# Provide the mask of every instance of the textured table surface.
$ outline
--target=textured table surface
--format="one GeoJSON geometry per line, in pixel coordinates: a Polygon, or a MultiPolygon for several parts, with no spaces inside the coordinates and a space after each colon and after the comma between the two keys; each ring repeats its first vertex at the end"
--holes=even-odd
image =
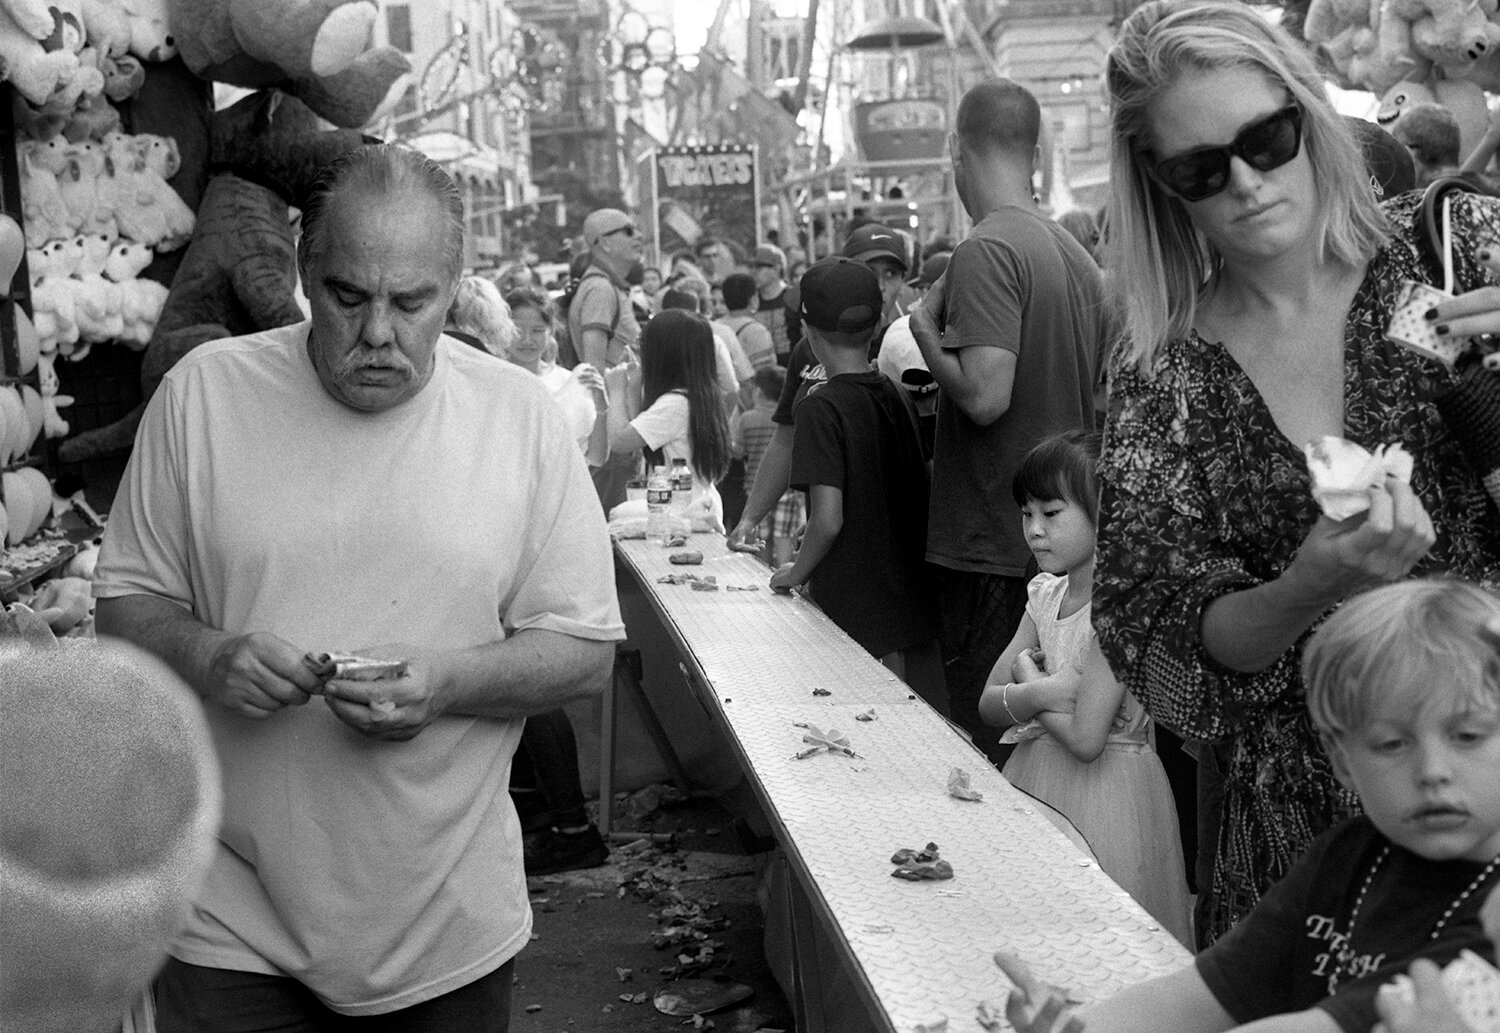
{"type": "Polygon", "coordinates": [[[705,555],[703,566],[672,566],[660,544],[638,540],[616,542],[617,553],[638,578],[701,679],[705,704],[716,709],[783,831],[782,844],[811,897],[822,901],[894,1030],[909,1033],[946,1019],[949,1031],[982,1031],[976,1012],[979,1002],[1003,1003],[1009,984],[991,960],[996,948],[1019,954],[1040,976],[1086,1001],[1106,996],[1127,984],[1181,968],[1191,956],[932,709],[804,599],[770,593],[767,568],[751,556],[729,552],[720,536],[698,534],[687,545],[705,555]],[[890,855],[902,847],[920,848],[931,841],[956,872],[949,882],[908,882],[891,877],[890,855]],[[844,733],[859,758],[823,753],[797,760],[804,732],[797,721],[844,733]],[[984,800],[972,803],[949,796],[946,782],[953,767],[966,769],[984,800]],[[657,579],[682,572],[715,576],[721,588],[711,593],[657,579]],[[874,710],[874,721],[856,721],[855,714],[874,710]],[[730,586],[759,586],[757,591],[729,591],[730,586]]]}

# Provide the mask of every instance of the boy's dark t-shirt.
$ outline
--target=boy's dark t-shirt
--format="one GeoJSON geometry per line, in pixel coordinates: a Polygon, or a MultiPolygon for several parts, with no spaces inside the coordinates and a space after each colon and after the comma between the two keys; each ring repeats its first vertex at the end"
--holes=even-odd
{"type": "Polygon", "coordinates": [[[1345,1033],[1367,1033],[1378,1020],[1374,998],[1379,987],[1407,969],[1419,955],[1444,966],[1466,948],[1493,963],[1496,953],[1480,926],[1479,911],[1489,891],[1500,881],[1497,871],[1452,914],[1436,942],[1429,938],[1442,915],[1484,869],[1484,864],[1460,860],[1431,861],[1391,843],[1366,817],[1357,815],[1318,837],[1299,861],[1234,928],[1195,958],[1197,968],[1213,995],[1238,1024],[1316,1006],[1329,1014],[1345,1033]],[[1351,938],[1348,925],[1359,892],[1383,848],[1391,850],[1381,863],[1361,904],[1351,938]],[[1329,979],[1339,972],[1339,952],[1348,950],[1334,991],[1329,979]]]}
{"type": "Polygon", "coordinates": [[[921,645],[937,637],[934,589],[924,556],[928,491],[927,476],[915,428],[896,388],[879,372],[841,374],[813,386],[797,406],[790,484],[809,493],[811,484],[833,486],[843,492],[843,523],[834,545],[813,571],[809,586],[813,600],[848,634],[875,657],[921,645]]]}
{"type": "MultiPolygon", "coordinates": [[[[809,341],[804,335],[795,345],[787,361],[784,385],[772,418],[777,424],[790,426],[795,423],[798,407],[808,392],[828,379],[824,366],[816,359],[809,341]]],[[[870,343],[870,360],[873,364],[878,356],[879,344],[886,328],[882,326],[870,343]]]]}

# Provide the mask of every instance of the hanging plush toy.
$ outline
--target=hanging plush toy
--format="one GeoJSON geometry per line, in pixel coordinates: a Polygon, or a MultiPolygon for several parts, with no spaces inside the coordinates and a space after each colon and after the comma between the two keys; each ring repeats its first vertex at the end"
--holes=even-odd
{"type": "Polygon", "coordinates": [[[307,104],[316,114],[338,126],[355,129],[368,124],[380,110],[393,107],[410,84],[410,62],[393,47],[371,47],[373,27],[379,12],[371,0],[168,0],[175,39],[187,66],[202,79],[255,89],[275,87],[307,104]]]}
{"type": "Polygon", "coordinates": [[[55,368],[55,357],[51,355],[42,355],[38,366],[40,379],[40,393],[44,409],[43,435],[49,439],[65,437],[68,433],[70,428],[68,421],[61,416],[60,409],[73,405],[75,400],[73,396],[60,393],[61,388],[60,381],[55,368]]]}

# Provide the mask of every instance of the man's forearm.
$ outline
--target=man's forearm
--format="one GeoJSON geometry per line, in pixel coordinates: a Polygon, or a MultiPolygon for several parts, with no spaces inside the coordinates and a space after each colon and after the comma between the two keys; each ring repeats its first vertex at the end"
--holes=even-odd
{"type": "Polygon", "coordinates": [[[579,344],[579,359],[593,366],[602,374],[607,371],[607,356],[609,337],[604,331],[596,329],[586,329],[581,332],[581,340],[579,344]]]}
{"type": "Polygon", "coordinates": [[[98,635],[124,639],[161,658],[200,695],[206,693],[211,660],[218,647],[233,637],[228,633],[208,627],[188,610],[166,599],[143,594],[98,599],[96,603],[95,626],[98,635]]]}
{"type": "Polygon", "coordinates": [[[961,351],[944,349],[942,345],[943,338],[931,327],[913,320],[912,332],[930,372],[944,394],[972,421],[982,426],[990,425],[1008,410],[1010,386],[1007,381],[1002,390],[985,377],[965,368],[961,351]]]}
{"type": "Polygon", "coordinates": [[[444,692],[449,697],[445,709],[450,712],[490,718],[516,718],[549,710],[571,700],[600,692],[611,676],[615,646],[612,641],[594,641],[542,629],[524,629],[502,641],[459,651],[447,658],[444,692]]]}

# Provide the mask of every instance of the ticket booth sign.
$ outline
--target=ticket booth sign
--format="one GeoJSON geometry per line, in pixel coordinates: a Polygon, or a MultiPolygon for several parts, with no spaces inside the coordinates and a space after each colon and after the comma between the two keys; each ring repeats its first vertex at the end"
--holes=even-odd
{"type": "Polygon", "coordinates": [[[647,223],[647,254],[653,258],[692,246],[705,237],[732,239],[751,249],[759,239],[759,181],[758,150],[754,144],[718,144],[659,148],[645,156],[641,176],[650,189],[649,209],[656,217],[647,223]]]}
{"type": "Polygon", "coordinates": [[[855,111],[855,130],[857,143],[865,161],[899,161],[936,159],[943,155],[947,131],[947,116],[945,107],[938,100],[927,98],[910,98],[857,104],[855,111]]]}

